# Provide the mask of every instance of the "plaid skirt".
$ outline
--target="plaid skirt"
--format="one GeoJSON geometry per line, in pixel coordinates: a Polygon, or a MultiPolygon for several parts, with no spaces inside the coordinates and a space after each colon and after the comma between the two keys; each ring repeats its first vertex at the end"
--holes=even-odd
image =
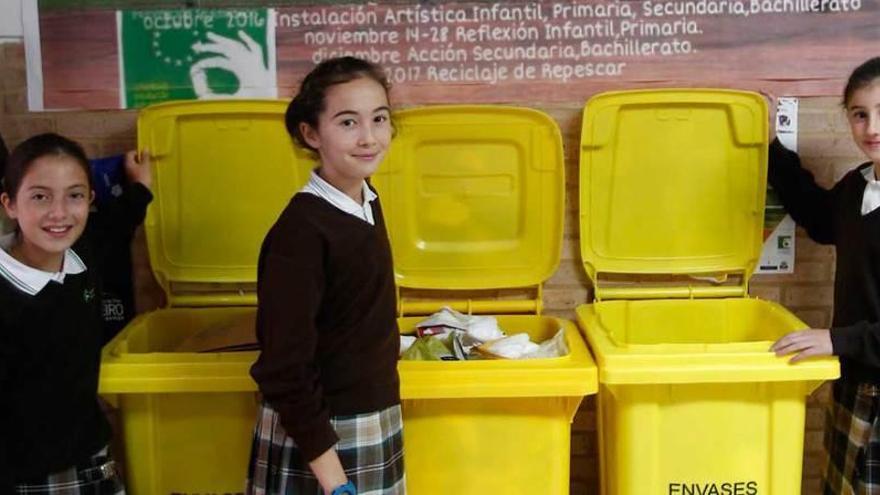
{"type": "Polygon", "coordinates": [[[828,410],[824,440],[826,460],[825,466],[823,495],[880,495],[880,385],[849,383],[839,380],[833,384],[833,400],[828,410]]]}
{"type": "MultiPolygon", "coordinates": [[[[331,424],[340,439],[335,448],[347,477],[355,484],[359,495],[402,495],[406,494],[403,458],[402,425],[400,405],[396,405],[380,411],[356,415],[331,417],[331,424]]],[[[250,460],[246,493],[253,495],[323,495],[321,487],[292,438],[288,436],[280,423],[279,415],[264,402],[258,412],[250,460]]]]}
{"type": "Polygon", "coordinates": [[[44,478],[29,481],[15,486],[14,494],[45,495],[125,495],[125,489],[117,470],[115,462],[108,454],[108,449],[104,448],[85,463],[50,475],[44,478]]]}

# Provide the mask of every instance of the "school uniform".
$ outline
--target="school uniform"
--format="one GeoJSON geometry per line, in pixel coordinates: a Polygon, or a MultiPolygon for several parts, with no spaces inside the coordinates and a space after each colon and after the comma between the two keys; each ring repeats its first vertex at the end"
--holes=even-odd
{"type": "Polygon", "coordinates": [[[334,446],[348,477],[356,484],[359,494],[389,495],[405,493],[398,373],[399,335],[396,319],[396,297],[390,246],[378,197],[367,184],[363,184],[364,202],[361,206],[313,173],[308,185],[295,195],[265,238],[259,258],[257,334],[262,353],[250,371],[264,398],[257,420],[249,470],[248,494],[319,494],[323,491],[307,464],[334,446]]]}
{"type": "MultiPolygon", "coordinates": [[[[115,463],[107,454],[106,447],[112,433],[97,398],[101,348],[114,335],[106,332],[102,321],[101,288],[95,257],[100,255],[103,224],[87,225],[83,235],[64,255],[60,272],[46,272],[24,265],[7,253],[17,234],[10,233],[0,239],[0,389],[3,405],[0,409],[0,493],[53,494],[73,495],[125,493],[115,463]]],[[[124,200],[128,206],[123,218],[135,226],[141,222],[152,195],[143,185],[133,185],[124,200]]]]}
{"type": "Polygon", "coordinates": [[[866,163],[849,172],[829,191],[816,185],[812,175],[801,167],[798,156],[785,148],[776,140],[770,146],[769,181],[796,222],[803,227],[815,242],[836,246],[836,262],[833,318],[830,333],[834,354],[840,357],[842,377],[833,384],[833,401],[826,417],[825,448],[828,457],[824,474],[824,494],[880,493],[880,182],[875,179],[872,163],[866,163]]]}

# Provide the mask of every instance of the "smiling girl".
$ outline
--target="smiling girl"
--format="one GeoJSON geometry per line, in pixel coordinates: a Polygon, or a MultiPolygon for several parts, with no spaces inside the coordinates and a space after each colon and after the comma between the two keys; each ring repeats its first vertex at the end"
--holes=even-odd
{"type": "Polygon", "coordinates": [[[381,68],[360,59],[346,57],[322,62],[305,78],[287,110],[286,127],[297,143],[315,153],[320,161],[307,185],[293,198],[265,238],[259,258],[257,332],[262,352],[251,372],[265,398],[256,425],[249,474],[248,494],[405,494],[401,417],[397,365],[400,338],[396,321],[395,286],[389,241],[378,196],[366,180],[378,169],[393,136],[387,82],[381,68]]]}
{"type": "Polygon", "coordinates": [[[817,186],[811,174],[800,167],[798,155],[784,148],[776,139],[770,146],[769,181],[794,219],[817,242],[836,246],[836,261],[833,322],[830,329],[811,329],[789,333],[771,347],[779,355],[793,354],[792,362],[813,356],[838,355],[841,363],[841,378],[833,385],[833,400],[826,419],[825,446],[827,461],[824,471],[824,494],[880,494],[880,207],[880,101],[880,57],[868,60],[853,71],[844,90],[843,102],[853,141],[869,161],[851,171],[828,191],[817,186]]]}
{"type": "MultiPolygon", "coordinates": [[[[1,201],[6,213],[16,224],[15,232],[0,238],[0,391],[4,400],[0,413],[0,493],[55,494],[110,494],[125,493],[115,465],[106,450],[111,430],[98,402],[97,391],[101,347],[114,336],[106,333],[102,324],[97,249],[103,231],[87,220],[94,195],[88,161],[80,145],[56,134],[43,134],[26,140],[12,151],[4,168],[1,201]]],[[[126,172],[132,183],[125,195],[122,221],[131,228],[115,225],[109,230],[125,235],[141,222],[152,197],[148,189],[151,179],[149,156],[126,155],[126,172]]]]}

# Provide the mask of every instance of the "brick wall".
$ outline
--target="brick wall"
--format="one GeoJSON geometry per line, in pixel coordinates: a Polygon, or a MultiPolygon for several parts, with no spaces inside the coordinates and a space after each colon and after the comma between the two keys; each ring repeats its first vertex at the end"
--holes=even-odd
{"type": "MultiPolygon", "coordinates": [[[[81,142],[90,156],[104,156],[123,152],[135,146],[135,111],[88,111],[28,113],[26,102],[24,49],[22,44],[0,44],[0,131],[10,147],[36,132],[56,131],[81,142]]],[[[587,301],[589,284],[579,263],[577,203],[577,155],[582,102],[575,102],[567,105],[532,104],[554,117],[562,130],[566,152],[567,200],[562,261],[558,271],[546,284],[545,301],[548,314],[573,319],[573,306],[587,301]]],[[[752,279],[751,295],[783,303],[812,327],[826,327],[830,324],[834,253],[833,249],[812,243],[800,230],[796,242],[796,272],[791,275],[757,276],[752,279]]],[[[860,154],[850,140],[846,123],[835,98],[808,98],[800,101],[800,148],[804,162],[823,185],[829,186],[849,168],[860,162],[860,154]]],[[[598,494],[598,462],[596,446],[595,401],[587,397],[574,420],[572,438],[572,495],[598,494]]],[[[820,457],[823,422],[823,405],[828,401],[828,387],[824,386],[810,398],[806,426],[803,494],[819,493],[820,457]]],[[[143,237],[139,234],[133,247],[136,271],[135,276],[138,311],[145,311],[162,305],[162,298],[149,270],[143,237]]]]}

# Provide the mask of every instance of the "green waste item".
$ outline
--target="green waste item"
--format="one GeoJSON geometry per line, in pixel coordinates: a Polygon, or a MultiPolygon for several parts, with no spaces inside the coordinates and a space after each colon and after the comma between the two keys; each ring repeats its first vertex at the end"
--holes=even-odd
{"type": "Polygon", "coordinates": [[[449,348],[438,338],[434,336],[419,337],[401,356],[401,360],[425,360],[429,361],[448,360],[457,360],[449,348]]]}

